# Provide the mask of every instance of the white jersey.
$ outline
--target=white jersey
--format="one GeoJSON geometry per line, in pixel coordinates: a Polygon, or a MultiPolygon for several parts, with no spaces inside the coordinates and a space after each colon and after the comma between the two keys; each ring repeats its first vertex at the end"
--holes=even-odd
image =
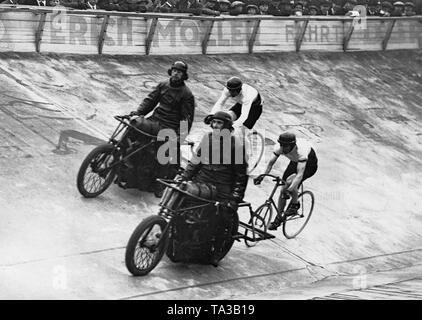
{"type": "Polygon", "coordinates": [[[222,94],[213,107],[210,114],[215,114],[216,112],[221,111],[225,103],[228,101],[231,103],[230,107],[237,103],[242,104],[242,109],[240,117],[233,123],[233,127],[240,126],[245,122],[248,117],[252,103],[257,97],[259,93],[256,89],[249,85],[244,83],[240,92],[236,97],[231,97],[228,89],[224,87],[222,94]]]}
{"type": "Polygon", "coordinates": [[[308,156],[310,152],[312,147],[310,143],[308,141],[301,139],[297,139],[296,145],[289,153],[285,154],[282,153],[282,149],[280,145],[279,144],[275,145],[273,152],[274,154],[278,156],[283,155],[293,162],[305,162],[308,160],[308,156]]]}

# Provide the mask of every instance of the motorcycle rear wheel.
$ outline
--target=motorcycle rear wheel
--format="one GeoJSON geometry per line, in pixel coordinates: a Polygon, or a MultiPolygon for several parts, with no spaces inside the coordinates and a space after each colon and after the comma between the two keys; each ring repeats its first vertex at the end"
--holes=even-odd
{"type": "Polygon", "coordinates": [[[220,249],[217,255],[217,260],[219,261],[223,259],[225,257],[232,247],[234,242],[234,236],[238,234],[239,218],[237,212],[233,214],[233,218],[229,226],[227,226],[224,240],[220,249]]]}

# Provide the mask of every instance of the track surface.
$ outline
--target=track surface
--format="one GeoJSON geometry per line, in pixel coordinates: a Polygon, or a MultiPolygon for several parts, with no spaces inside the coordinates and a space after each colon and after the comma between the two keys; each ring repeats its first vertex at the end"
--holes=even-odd
{"type": "MultiPolygon", "coordinates": [[[[205,56],[186,57],[190,72],[189,84],[196,96],[198,105],[191,139],[196,141],[207,128],[202,122],[229,76],[238,75],[260,89],[265,100],[259,129],[266,129],[266,159],[270,154],[279,131],[289,128],[313,142],[320,160],[318,174],[305,185],[317,195],[314,214],[304,232],[297,239],[285,240],[280,229],[275,233],[277,238],[248,249],[238,241],[219,267],[175,264],[165,258],[149,276],[140,278],[130,276],[124,265],[124,249],[131,232],[142,219],[156,212],[158,200],[152,195],[132,190],[126,191],[113,186],[98,198],[87,200],[78,194],[75,184],[77,171],[85,155],[110,134],[116,124],[112,116],[132,111],[157,82],[166,78],[166,69],[176,57],[145,57],[127,58],[17,54],[0,54],[0,91],[0,214],[0,299],[256,299],[421,298],[420,266],[422,262],[421,207],[422,192],[417,174],[422,171],[422,99],[421,95],[422,65],[420,52],[397,51],[383,53],[309,54],[205,56]]],[[[256,208],[270,189],[269,182],[257,187],[250,182],[246,198],[256,208]]],[[[287,162],[281,160],[273,171],[281,173],[287,162]]],[[[253,174],[263,171],[264,161],[253,174]]],[[[240,211],[241,219],[246,220],[246,211],[240,211]]]]}

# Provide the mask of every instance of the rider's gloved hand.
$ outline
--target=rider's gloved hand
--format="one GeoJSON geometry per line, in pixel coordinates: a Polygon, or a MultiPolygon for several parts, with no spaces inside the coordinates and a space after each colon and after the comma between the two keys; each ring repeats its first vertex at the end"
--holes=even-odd
{"type": "Polygon", "coordinates": [[[182,175],[179,174],[175,176],[174,181],[178,182],[182,182],[186,180],[182,175]]]}
{"type": "Polygon", "coordinates": [[[208,125],[210,124],[212,120],[213,114],[211,114],[207,115],[204,119],[204,123],[208,125]]]}
{"type": "Polygon", "coordinates": [[[257,185],[261,184],[262,181],[264,177],[263,176],[259,176],[255,178],[254,177],[253,181],[255,185],[257,185]]]}
{"type": "Polygon", "coordinates": [[[238,202],[235,200],[227,200],[223,202],[223,205],[233,210],[233,211],[237,211],[238,207],[238,202]]]}

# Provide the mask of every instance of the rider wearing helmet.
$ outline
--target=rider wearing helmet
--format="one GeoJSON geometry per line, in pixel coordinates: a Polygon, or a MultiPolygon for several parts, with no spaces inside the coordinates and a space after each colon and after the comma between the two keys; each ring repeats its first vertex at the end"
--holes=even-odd
{"type": "MultiPolygon", "coordinates": [[[[222,213],[219,218],[215,232],[216,235],[221,234],[221,227],[227,224],[223,222],[230,218],[237,212],[237,204],[242,202],[248,181],[247,168],[244,146],[232,133],[233,130],[231,116],[227,112],[219,111],[210,118],[212,132],[206,133],[202,138],[195,155],[189,162],[181,177],[182,180],[191,180],[194,182],[210,184],[216,187],[217,193],[215,200],[227,204],[223,208],[222,213]]],[[[218,261],[212,259],[216,256],[211,257],[211,263],[216,266],[218,261]]],[[[216,248],[219,248],[219,238],[216,244],[216,248]]]]}
{"type": "MultiPolygon", "coordinates": [[[[262,100],[260,94],[254,87],[242,82],[240,78],[236,77],[232,77],[227,81],[225,89],[224,88],[220,97],[211,110],[211,114],[215,114],[218,111],[222,110],[225,103],[228,101],[234,104],[229,111],[234,122],[233,127],[239,128],[243,131],[247,129],[252,129],[262,112],[262,100]]],[[[207,123],[211,116],[210,115],[205,118],[205,123],[207,123]]]]}
{"type": "MultiPolygon", "coordinates": [[[[130,114],[140,116],[131,122],[141,130],[155,136],[163,129],[172,129],[178,137],[183,134],[187,134],[187,132],[181,133],[181,122],[187,122],[187,130],[189,132],[193,122],[195,105],[194,97],[190,89],[186,86],[185,81],[189,78],[187,73],[188,67],[184,61],[175,61],[168,70],[169,80],[160,82],[150,94],[145,98],[136,111],[130,114]],[[154,110],[150,117],[145,118],[143,117],[154,110]]],[[[154,183],[155,195],[160,198],[162,191],[162,187],[159,183],[154,183]]],[[[165,165],[158,165],[157,172],[164,174],[169,167],[165,165]]]]}
{"type": "Polygon", "coordinates": [[[182,61],[175,61],[168,70],[169,80],[159,83],[155,89],[145,98],[136,111],[136,115],[145,115],[154,109],[152,116],[147,118],[158,122],[162,128],[169,128],[175,130],[178,134],[179,132],[180,121],[187,121],[189,130],[193,122],[195,100],[191,90],[186,86],[185,81],[189,78],[187,73],[188,67],[186,63],[182,61]],[[157,103],[159,105],[156,109],[157,103]]]}
{"type": "Polygon", "coordinates": [[[220,111],[212,116],[210,125],[213,131],[204,135],[196,152],[196,156],[190,161],[182,176],[187,180],[193,178],[201,182],[210,182],[216,185],[218,192],[217,196],[220,201],[225,200],[231,200],[237,202],[242,202],[247,182],[247,175],[246,171],[247,163],[245,159],[244,147],[237,138],[232,133],[233,129],[231,117],[227,112],[220,111]],[[220,142],[218,145],[214,142],[220,142]]]}
{"type": "MultiPolygon", "coordinates": [[[[302,139],[296,139],[295,133],[287,132],[283,132],[278,139],[279,144],[275,146],[272,157],[269,162],[266,169],[265,174],[269,173],[280,155],[287,157],[290,161],[284,173],[282,179],[287,183],[281,187],[281,190],[278,203],[279,212],[276,217],[269,227],[269,230],[276,230],[280,225],[282,221],[282,214],[286,204],[286,200],[283,196],[286,191],[291,194],[292,198],[286,212],[286,215],[294,215],[300,207],[298,200],[298,189],[302,182],[315,174],[318,166],[317,163],[318,161],[315,152],[310,143],[302,139]]],[[[263,178],[264,177],[258,177],[254,179],[254,184],[260,184],[263,178]]]]}

